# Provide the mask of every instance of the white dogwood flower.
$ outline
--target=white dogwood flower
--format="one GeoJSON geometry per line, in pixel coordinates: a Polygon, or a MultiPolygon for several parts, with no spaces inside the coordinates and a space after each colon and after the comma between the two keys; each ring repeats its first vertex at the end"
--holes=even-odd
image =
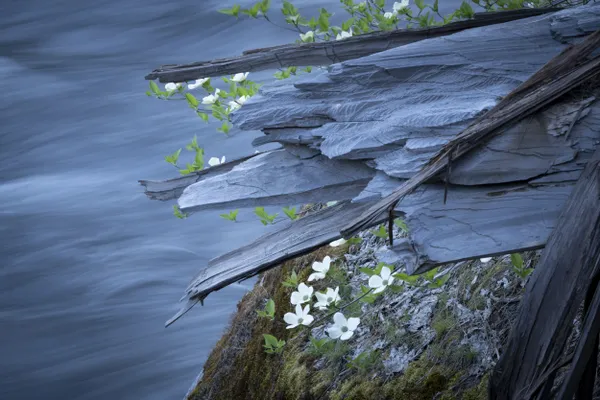
{"type": "Polygon", "coordinates": [[[189,90],[193,90],[201,86],[211,78],[201,78],[203,79],[198,79],[193,83],[188,84],[188,88],[189,90]]]}
{"type": "Polygon", "coordinates": [[[245,95],[243,96],[242,96],[236,100],[239,104],[243,105],[250,97],[245,95]]]}
{"type": "Polygon", "coordinates": [[[379,293],[384,291],[387,287],[393,283],[394,278],[391,274],[391,269],[385,266],[381,269],[380,275],[372,275],[369,279],[368,283],[369,287],[375,289],[373,293],[379,293]]]}
{"type": "Polygon", "coordinates": [[[284,320],[288,325],[285,329],[291,329],[301,325],[309,326],[313,322],[314,318],[313,316],[309,315],[310,305],[306,305],[303,310],[300,304],[296,304],[295,313],[288,312],[284,316],[284,320]]]}
{"type": "Polygon", "coordinates": [[[318,292],[314,293],[318,300],[314,306],[321,310],[325,310],[329,306],[335,303],[341,299],[339,295],[339,286],[334,289],[328,287],[325,293],[318,292]]]}
{"type": "Polygon", "coordinates": [[[352,37],[352,31],[342,31],[336,36],[336,40],[342,40],[347,38],[352,37]]]}
{"type": "Polygon", "coordinates": [[[242,105],[235,101],[229,101],[228,104],[231,112],[238,110],[241,106],[242,105]]]}
{"type": "Polygon", "coordinates": [[[384,14],[384,18],[388,19],[392,19],[395,15],[394,13],[390,12],[385,12],[384,14]]]}
{"type": "Polygon", "coordinates": [[[316,280],[320,280],[324,278],[329,270],[331,261],[331,259],[329,256],[325,256],[322,262],[315,261],[312,265],[312,268],[315,272],[310,275],[308,279],[309,282],[316,280]]]}
{"type": "Polygon", "coordinates": [[[174,91],[182,87],[182,84],[180,83],[176,83],[170,82],[166,84],[165,85],[165,90],[170,91],[174,91]]]}
{"type": "Polygon", "coordinates": [[[296,305],[308,302],[311,300],[313,293],[313,288],[308,286],[304,283],[300,283],[297,291],[294,291],[291,295],[291,304],[296,305]]]}
{"type": "Polygon", "coordinates": [[[393,10],[396,14],[397,13],[406,8],[409,6],[409,0],[403,0],[400,2],[394,2],[393,6],[393,10]]]}
{"type": "Polygon", "coordinates": [[[214,104],[219,99],[219,95],[220,89],[217,88],[214,95],[210,95],[206,96],[202,99],[202,104],[214,104]]]}
{"type": "Polygon", "coordinates": [[[333,247],[337,247],[342,245],[346,243],[346,240],[344,238],[340,238],[340,239],[334,241],[330,243],[330,246],[333,247]]]}
{"type": "Polygon", "coordinates": [[[314,33],[313,31],[309,31],[305,33],[300,33],[300,37],[302,42],[314,42],[314,33]]]}
{"type": "Polygon", "coordinates": [[[359,318],[346,318],[342,313],[338,312],[333,315],[334,325],[326,330],[330,338],[334,339],[347,340],[352,337],[360,322],[359,318]]]}
{"type": "Polygon", "coordinates": [[[485,263],[486,263],[490,261],[491,261],[492,257],[487,257],[483,258],[480,258],[480,262],[485,263]]]}
{"type": "Polygon", "coordinates": [[[218,157],[211,157],[208,162],[208,163],[210,166],[214,166],[219,165],[225,162],[225,156],[222,156],[220,160],[218,157]]]}
{"type": "Polygon", "coordinates": [[[247,73],[238,73],[234,75],[231,79],[231,81],[236,82],[242,82],[246,79],[249,74],[249,72],[245,72],[247,73]]]}

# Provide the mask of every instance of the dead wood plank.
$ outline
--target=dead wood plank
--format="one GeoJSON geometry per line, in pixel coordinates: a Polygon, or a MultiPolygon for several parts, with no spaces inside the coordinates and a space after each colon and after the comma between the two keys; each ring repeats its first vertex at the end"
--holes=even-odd
{"type": "Polygon", "coordinates": [[[255,156],[257,154],[253,154],[212,167],[190,174],[175,178],[163,181],[139,180],[140,185],[144,186],[146,195],[151,199],[164,201],[177,199],[182,194],[185,188],[202,180],[221,175],[232,170],[234,167],[255,156]]]}
{"type": "Polygon", "coordinates": [[[178,200],[179,208],[185,212],[196,211],[204,209],[222,209],[226,207],[250,207],[275,205],[282,206],[336,200],[348,200],[359,194],[376,172],[360,161],[332,160],[320,155],[309,158],[300,158],[285,149],[280,149],[260,154],[232,168],[229,172],[200,181],[185,188],[178,200]]]}
{"type": "Polygon", "coordinates": [[[529,398],[535,393],[528,393],[532,383],[536,382],[561,359],[567,339],[572,329],[572,323],[585,296],[592,279],[600,272],[600,148],[588,163],[559,217],[557,225],[548,242],[536,269],[529,280],[517,320],[512,330],[503,354],[490,379],[490,400],[513,400],[529,398]]]}
{"type": "Polygon", "coordinates": [[[355,233],[375,225],[385,219],[385,213],[389,210],[404,196],[435,176],[447,167],[450,159],[456,160],[478,146],[500,128],[505,128],[511,124],[535,112],[595,76],[600,72],[600,57],[578,65],[600,45],[600,31],[595,31],[582,42],[568,49],[548,62],[544,67],[506,97],[497,105],[451,141],[421,170],[393,193],[376,204],[355,220],[350,222],[342,231],[343,237],[350,237],[355,233]]]}
{"type": "Polygon", "coordinates": [[[286,223],[282,228],[274,232],[267,234],[250,244],[211,260],[205,269],[198,274],[189,285],[183,298],[189,300],[182,310],[166,323],[167,326],[183,315],[196,303],[203,300],[209,293],[220,289],[230,284],[250,277],[274,267],[287,260],[306,253],[340,238],[339,230],[346,220],[357,215],[368,207],[371,203],[355,204],[346,202],[329,207],[295,221],[286,223]]]}
{"type": "Polygon", "coordinates": [[[160,82],[182,82],[206,77],[219,76],[241,72],[253,72],[261,70],[292,66],[327,65],[347,60],[361,57],[428,38],[444,36],[467,29],[501,23],[536,16],[559,10],[555,8],[537,8],[494,12],[476,13],[473,19],[454,22],[440,27],[409,30],[399,30],[384,32],[377,32],[349,38],[343,41],[294,44],[245,51],[242,56],[178,65],[164,65],[156,69],[146,76],[147,80],[159,79],[160,82]]]}

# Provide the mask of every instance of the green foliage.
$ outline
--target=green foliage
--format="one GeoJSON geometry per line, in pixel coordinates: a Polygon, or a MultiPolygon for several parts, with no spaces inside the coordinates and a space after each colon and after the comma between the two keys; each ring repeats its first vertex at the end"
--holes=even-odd
{"type": "Polygon", "coordinates": [[[533,272],[533,268],[526,268],[524,265],[523,259],[521,255],[517,253],[513,253],[511,256],[512,269],[521,279],[525,279],[533,272]]]}
{"type": "Polygon", "coordinates": [[[332,342],[326,337],[318,339],[311,337],[310,342],[309,352],[314,356],[324,356],[331,346],[332,342]]]}
{"type": "Polygon", "coordinates": [[[362,238],[361,238],[357,236],[355,237],[353,237],[347,240],[347,242],[349,245],[353,245],[362,243],[362,238]]]}
{"type": "Polygon", "coordinates": [[[230,221],[237,222],[237,216],[239,212],[239,210],[237,209],[232,211],[231,211],[228,213],[224,214],[220,214],[220,217],[230,221]]]}
{"type": "Polygon", "coordinates": [[[263,310],[258,310],[256,311],[259,317],[267,318],[272,320],[274,319],[275,311],[275,304],[274,300],[270,299],[269,299],[266,304],[263,310]]]}
{"type": "Polygon", "coordinates": [[[394,220],[394,224],[404,232],[408,233],[409,231],[408,227],[405,221],[399,218],[398,218],[394,220]]]}
{"type": "Polygon", "coordinates": [[[298,280],[298,277],[295,271],[292,271],[291,275],[284,281],[282,283],[283,286],[292,288],[296,289],[299,283],[298,280]]]}
{"type": "Polygon", "coordinates": [[[283,340],[278,340],[276,337],[269,334],[263,334],[264,339],[265,343],[263,346],[265,349],[265,353],[270,354],[276,354],[281,353],[286,342],[283,340]]]}
{"type": "Polygon", "coordinates": [[[348,363],[348,367],[357,370],[363,374],[367,373],[373,370],[381,360],[380,353],[376,350],[372,351],[366,351],[361,353],[355,358],[348,363]]]}
{"type": "Polygon", "coordinates": [[[385,225],[382,224],[381,226],[380,224],[377,230],[371,230],[370,232],[377,237],[384,239],[387,239],[388,235],[387,229],[386,229],[385,225]]]}
{"type": "Polygon", "coordinates": [[[405,282],[406,283],[410,285],[417,286],[417,283],[419,279],[419,275],[409,275],[405,273],[397,273],[393,275],[394,277],[395,278],[405,282]]]}
{"type": "Polygon", "coordinates": [[[359,268],[359,270],[369,276],[378,275],[381,273],[383,267],[386,266],[391,270],[393,271],[393,266],[388,265],[383,262],[379,262],[374,269],[363,267],[359,268]]]}
{"type": "Polygon", "coordinates": [[[182,149],[181,148],[177,150],[177,151],[170,155],[165,156],[165,161],[174,166],[177,166],[177,162],[178,160],[182,149]]]}
{"type": "Polygon", "coordinates": [[[173,213],[176,217],[180,219],[184,219],[188,217],[188,214],[183,212],[179,209],[178,205],[173,205],[173,213]]]}
{"type": "Polygon", "coordinates": [[[265,211],[264,207],[256,207],[254,213],[258,216],[260,220],[263,225],[273,224],[275,219],[279,214],[275,213],[276,214],[269,214],[265,211]]]}
{"type": "Polygon", "coordinates": [[[363,285],[361,285],[361,296],[364,296],[362,297],[361,297],[360,301],[365,303],[368,304],[373,304],[376,300],[379,294],[377,294],[373,293],[371,289],[363,285]]]}
{"type": "Polygon", "coordinates": [[[217,130],[217,131],[221,132],[227,135],[229,133],[232,126],[229,122],[225,121],[224,121],[219,129],[218,127],[217,130]]]}
{"type": "Polygon", "coordinates": [[[283,210],[284,214],[291,220],[295,220],[299,217],[298,216],[296,213],[296,208],[294,207],[284,207],[283,210]]]}

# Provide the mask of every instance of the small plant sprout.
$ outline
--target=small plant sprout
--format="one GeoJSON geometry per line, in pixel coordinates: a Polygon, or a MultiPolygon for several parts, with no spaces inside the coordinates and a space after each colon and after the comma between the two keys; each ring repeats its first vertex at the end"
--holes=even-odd
{"type": "Polygon", "coordinates": [[[273,224],[275,219],[279,214],[269,214],[265,211],[264,207],[256,207],[254,213],[259,217],[260,221],[263,225],[273,224]]]}
{"type": "Polygon", "coordinates": [[[344,238],[340,238],[340,239],[334,241],[330,243],[330,246],[333,247],[338,247],[343,245],[347,242],[344,238]]]}
{"type": "Polygon", "coordinates": [[[257,313],[259,317],[267,318],[272,320],[274,319],[275,309],[275,302],[271,299],[269,299],[266,304],[264,308],[264,310],[257,310],[257,313]]]}
{"type": "Polygon", "coordinates": [[[281,353],[286,342],[283,340],[279,340],[275,337],[269,334],[263,334],[264,339],[266,343],[262,346],[265,348],[265,353],[270,354],[281,353]]]}
{"type": "Polygon", "coordinates": [[[244,72],[246,73],[238,73],[234,75],[231,79],[231,81],[239,83],[245,81],[249,74],[249,72],[244,72]]]}
{"type": "Polygon", "coordinates": [[[298,279],[297,275],[295,271],[292,271],[292,272],[288,278],[284,281],[282,283],[283,286],[293,288],[297,288],[298,286],[298,279]]]}
{"type": "Polygon", "coordinates": [[[239,212],[239,210],[237,209],[232,211],[231,211],[228,213],[224,214],[220,214],[220,217],[233,222],[237,222],[237,216],[239,212]]]}
{"type": "Polygon", "coordinates": [[[220,160],[218,157],[211,157],[208,162],[209,166],[215,166],[225,163],[226,158],[224,157],[226,156],[222,156],[220,160]]]}
{"type": "Polygon", "coordinates": [[[334,325],[326,329],[326,331],[330,338],[335,339],[339,339],[343,341],[350,339],[354,334],[354,332],[357,328],[360,323],[360,318],[348,318],[347,320],[343,313],[338,312],[333,315],[334,325]]]}
{"type": "Polygon", "coordinates": [[[285,329],[291,329],[295,328],[300,325],[308,326],[314,321],[314,317],[309,314],[310,309],[310,305],[306,305],[303,309],[300,304],[296,304],[295,313],[288,312],[284,316],[284,320],[288,325],[285,329]]]}
{"type": "Polygon", "coordinates": [[[295,220],[299,217],[298,216],[296,213],[296,208],[294,207],[284,207],[283,210],[284,214],[291,220],[295,220]]]}
{"type": "Polygon", "coordinates": [[[351,30],[347,31],[342,31],[336,35],[336,40],[342,40],[348,38],[353,36],[351,35],[353,35],[351,30]]]}
{"type": "Polygon", "coordinates": [[[370,232],[378,238],[387,239],[388,235],[387,231],[384,225],[382,223],[377,230],[371,230],[370,232]]]}
{"type": "Polygon", "coordinates": [[[372,275],[369,279],[368,283],[369,287],[374,289],[374,293],[381,293],[389,286],[394,282],[394,277],[392,276],[392,272],[389,267],[383,266],[381,270],[380,275],[372,275]]]}
{"type": "Polygon", "coordinates": [[[491,261],[492,257],[487,257],[483,258],[480,258],[480,262],[483,263],[489,263],[487,262],[491,261]]]}
{"type": "Polygon", "coordinates": [[[189,83],[188,86],[188,90],[193,90],[203,86],[206,82],[209,82],[210,78],[203,78],[195,80],[193,83],[189,83]]]}
{"type": "Polygon", "coordinates": [[[328,287],[325,293],[317,292],[316,291],[315,295],[318,301],[313,305],[320,310],[326,310],[330,306],[341,300],[339,293],[339,286],[334,289],[328,287]]]}
{"type": "Polygon", "coordinates": [[[532,273],[533,269],[534,268],[525,268],[523,259],[520,254],[516,253],[512,253],[514,254],[511,254],[511,260],[513,267],[513,272],[515,272],[521,279],[525,279],[532,273]]]}
{"type": "Polygon", "coordinates": [[[312,265],[312,269],[316,272],[314,272],[309,276],[308,281],[310,282],[323,279],[326,275],[330,268],[331,260],[330,256],[326,256],[321,262],[315,261],[312,265]]]}
{"type": "Polygon", "coordinates": [[[220,89],[216,88],[215,93],[207,96],[203,97],[202,102],[202,104],[208,105],[212,105],[216,103],[219,99],[220,98],[219,93],[221,92],[220,89]]]}
{"type": "Polygon", "coordinates": [[[394,220],[394,224],[404,232],[408,232],[409,230],[407,225],[405,221],[399,218],[398,218],[394,220]]]}
{"type": "Polygon", "coordinates": [[[297,305],[305,303],[310,301],[313,295],[313,291],[314,291],[313,287],[308,286],[304,283],[300,283],[298,286],[297,291],[292,292],[290,300],[292,305],[297,305]]]}

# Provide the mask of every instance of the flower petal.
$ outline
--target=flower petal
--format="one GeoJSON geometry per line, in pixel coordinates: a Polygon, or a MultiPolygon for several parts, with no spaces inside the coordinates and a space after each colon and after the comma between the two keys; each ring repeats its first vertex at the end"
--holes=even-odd
{"type": "Polygon", "coordinates": [[[308,315],[310,311],[310,305],[306,305],[302,311],[302,316],[304,317],[308,315]]]}
{"type": "Polygon", "coordinates": [[[347,325],[347,321],[345,316],[342,313],[338,312],[334,314],[333,319],[336,326],[340,327],[345,326],[347,325]]]}
{"type": "Polygon", "coordinates": [[[327,329],[326,330],[326,331],[330,338],[334,339],[338,339],[342,334],[342,332],[340,328],[336,326],[334,326],[327,329]]]}
{"type": "Polygon", "coordinates": [[[329,296],[329,292],[326,293],[328,294],[324,294],[320,292],[316,292],[315,295],[319,303],[326,303],[329,296]]]}
{"type": "Polygon", "coordinates": [[[296,304],[295,309],[296,316],[299,318],[301,318],[303,314],[302,306],[300,304],[296,304]]]}
{"type": "Polygon", "coordinates": [[[395,279],[393,276],[390,276],[388,279],[388,286],[393,284],[393,283],[395,279]]]}
{"type": "Polygon", "coordinates": [[[351,338],[354,334],[354,331],[348,330],[350,331],[345,332],[340,336],[340,340],[347,340],[351,338]]]}
{"type": "Polygon", "coordinates": [[[329,256],[325,256],[322,262],[323,268],[323,272],[327,272],[329,270],[331,262],[331,258],[329,256]]]}
{"type": "Polygon", "coordinates": [[[215,166],[220,164],[220,160],[216,157],[211,157],[208,162],[209,165],[211,166],[215,166]]]}
{"type": "Polygon", "coordinates": [[[295,324],[297,324],[298,320],[296,314],[289,312],[285,314],[283,318],[286,323],[290,325],[295,324]]]}
{"type": "Polygon", "coordinates": [[[322,262],[315,261],[314,263],[313,261],[312,268],[313,270],[319,272],[323,272],[324,268],[324,266],[322,262]]]}
{"type": "Polygon", "coordinates": [[[490,261],[491,261],[492,257],[486,257],[484,258],[480,258],[480,260],[482,263],[486,263],[490,261]]]}
{"type": "Polygon", "coordinates": [[[303,320],[302,324],[306,326],[308,326],[314,321],[314,317],[310,315],[306,315],[304,319],[303,320]]]}
{"type": "Polygon", "coordinates": [[[293,324],[287,326],[286,329],[292,329],[298,326],[298,323],[297,322],[293,324]]]}
{"type": "Polygon", "coordinates": [[[388,280],[388,279],[391,275],[391,271],[389,267],[384,266],[381,271],[380,275],[383,280],[388,280]]]}
{"type": "Polygon", "coordinates": [[[369,278],[368,285],[371,288],[378,288],[382,286],[383,284],[383,279],[378,275],[374,275],[369,278]]]}
{"type": "Polygon", "coordinates": [[[309,276],[308,281],[311,282],[316,280],[320,280],[325,278],[325,274],[324,274],[320,272],[316,272],[314,273],[313,273],[309,276]]]}
{"type": "Polygon", "coordinates": [[[346,240],[343,238],[336,240],[330,243],[330,246],[333,247],[337,247],[342,245],[346,243],[346,240]]]}
{"type": "Polygon", "coordinates": [[[294,292],[291,294],[291,298],[290,300],[292,305],[300,304],[303,296],[298,292],[294,292]]]}
{"type": "Polygon", "coordinates": [[[347,325],[349,330],[352,331],[356,330],[358,326],[360,323],[360,318],[354,318],[350,317],[352,318],[348,318],[347,325]]]}
{"type": "Polygon", "coordinates": [[[385,290],[387,286],[382,285],[382,286],[379,287],[374,290],[373,293],[375,294],[383,292],[385,290]]]}

